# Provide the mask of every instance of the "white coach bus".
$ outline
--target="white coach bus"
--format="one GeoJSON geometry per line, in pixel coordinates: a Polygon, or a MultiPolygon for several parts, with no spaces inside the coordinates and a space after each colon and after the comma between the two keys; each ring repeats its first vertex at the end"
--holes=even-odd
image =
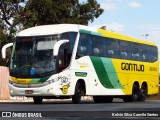
{"type": "Polygon", "coordinates": [[[44,98],[47,99],[59,99],[72,98],[73,103],[80,103],[81,99],[81,96],[93,96],[94,101],[98,103],[103,102],[112,102],[114,97],[118,97],[123,98],[124,101],[144,101],[146,95],[158,93],[158,72],[157,49],[156,45],[150,42],[146,42],[105,30],[93,28],[81,25],[65,24],[58,24],[56,25],[50,25],[38,26],[27,29],[20,32],[16,35],[16,38],[13,44],[11,43],[4,46],[2,50],[3,57],[5,58],[5,54],[6,48],[13,45],[10,68],[10,74],[9,87],[11,96],[20,96],[33,97],[34,103],[41,104],[44,98]],[[137,53],[144,50],[148,52],[137,53]],[[142,48],[143,50],[134,51],[138,49],[142,48]]]}

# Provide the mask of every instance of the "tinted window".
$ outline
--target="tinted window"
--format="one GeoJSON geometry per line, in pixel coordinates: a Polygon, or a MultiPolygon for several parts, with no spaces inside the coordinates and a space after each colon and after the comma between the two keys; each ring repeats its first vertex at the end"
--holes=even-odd
{"type": "Polygon", "coordinates": [[[93,55],[98,56],[105,56],[106,53],[105,52],[106,47],[105,40],[103,37],[96,36],[92,36],[92,51],[93,55]]]}
{"type": "Polygon", "coordinates": [[[148,45],[142,45],[142,60],[146,62],[150,62],[151,61],[150,56],[150,46],[148,45]]]}
{"type": "Polygon", "coordinates": [[[141,47],[141,45],[137,43],[131,43],[131,54],[132,60],[142,60],[141,47]]]}
{"type": "Polygon", "coordinates": [[[85,55],[91,55],[98,56],[102,57],[105,56],[109,58],[116,58],[132,60],[149,62],[153,62],[157,60],[158,56],[157,49],[157,47],[148,45],[131,42],[127,41],[119,40],[111,38],[106,38],[98,36],[86,34],[81,34],[80,37],[78,48],[78,55],[82,56],[85,55]]]}
{"type": "Polygon", "coordinates": [[[155,62],[157,60],[158,56],[158,52],[157,47],[151,46],[151,50],[150,48],[151,52],[151,57],[150,55],[151,59],[151,62],[155,62]]]}
{"type": "Polygon", "coordinates": [[[81,34],[80,37],[78,47],[78,55],[83,56],[83,55],[87,55],[91,54],[91,43],[90,42],[91,36],[86,34],[81,34]]]}
{"type": "Polygon", "coordinates": [[[111,58],[113,57],[114,58],[119,58],[119,44],[118,40],[113,39],[109,38],[106,39],[107,49],[107,56],[111,58]]]}
{"type": "Polygon", "coordinates": [[[130,45],[130,42],[124,41],[120,41],[120,58],[125,59],[131,59],[130,45]]]}
{"type": "Polygon", "coordinates": [[[70,43],[69,47],[69,51],[67,51],[71,54],[73,50],[74,44],[76,39],[77,33],[75,32],[68,32],[61,34],[60,39],[68,39],[69,41],[69,45],[70,43]]]}

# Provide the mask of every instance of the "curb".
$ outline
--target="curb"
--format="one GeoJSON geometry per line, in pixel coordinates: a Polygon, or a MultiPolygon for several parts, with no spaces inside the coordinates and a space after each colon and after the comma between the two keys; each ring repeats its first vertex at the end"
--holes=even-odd
{"type": "Polygon", "coordinates": [[[13,103],[20,102],[34,102],[31,100],[0,100],[0,103],[6,103],[4,102],[10,103],[15,102],[13,103]]]}

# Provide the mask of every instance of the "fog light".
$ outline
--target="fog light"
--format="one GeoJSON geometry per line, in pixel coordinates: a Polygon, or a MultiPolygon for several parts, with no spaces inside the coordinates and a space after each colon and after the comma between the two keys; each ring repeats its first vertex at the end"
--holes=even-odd
{"type": "Polygon", "coordinates": [[[10,90],[10,93],[13,94],[13,90],[10,90]]]}

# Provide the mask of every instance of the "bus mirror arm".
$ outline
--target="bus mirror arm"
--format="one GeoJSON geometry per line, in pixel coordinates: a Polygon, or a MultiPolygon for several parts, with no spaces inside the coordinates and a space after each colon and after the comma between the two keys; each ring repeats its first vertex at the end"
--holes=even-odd
{"type": "Polygon", "coordinates": [[[6,57],[6,49],[14,45],[12,44],[14,43],[9,43],[3,46],[1,51],[2,55],[2,58],[5,59],[6,57]]]}
{"type": "Polygon", "coordinates": [[[56,43],[54,46],[54,56],[57,56],[58,54],[59,49],[62,44],[69,42],[70,41],[66,39],[62,39],[64,40],[61,40],[57,42],[56,43]]]}

